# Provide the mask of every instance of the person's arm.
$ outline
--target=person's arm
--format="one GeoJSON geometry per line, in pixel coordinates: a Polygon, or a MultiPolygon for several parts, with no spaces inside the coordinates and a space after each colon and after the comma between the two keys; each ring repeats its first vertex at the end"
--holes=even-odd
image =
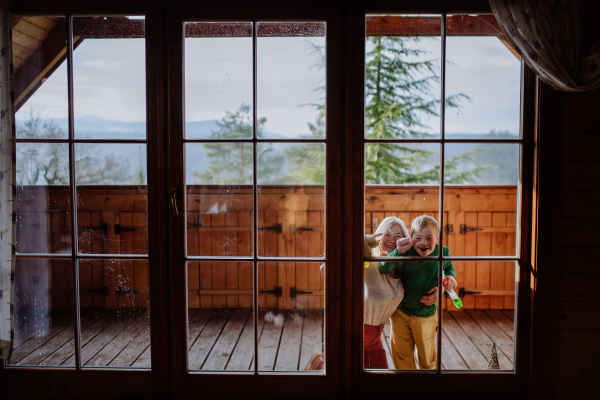
{"type": "MultiPolygon", "coordinates": [[[[401,263],[396,261],[392,261],[390,262],[381,262],[379,265],[379,272],[382,274],[388,274],[397,269],[401,263]]],[[[397,249],[395,249],[390,253],[387,255],[390,257],[394,257],[398,256],[398,254],[397,249]]]]}
{"type": "MultiPolygon", "coordinates": [[[[445,261],[443,264],[443,273],[447,280],[446,283],[446,290],[454,290],[457,286],[456,275],[454,267],[451,261],[445,261]]],[[[449,249],[444,246],[443,253],[444,256],[449,256],[449,249]]]]}
{"type": "Polygon", "coordinates": [[[364,238],[365,244],[366,242],[368,246],[372,248],[376,247],[378,244],[378,238],[382,236],[384,234],[382,233],[376,233],[374,234],[365,234],[364,238]]]}
{"type": "MultiPolygon", "coordinates": [[[[416,239],[412,239],[408,237],[397,240],[396,245],[397,246],[392,252],[388,254],[388,257],[394,257],[401,256],[409,250],[416,243],[416,239]]],[[[402,262],[381,262],[379,268],[379,272],[382,274],[388,274],[396,269],[402,265],[402,262]]],[[[402,272],[401,270],[398,272],[402,272]]]]}

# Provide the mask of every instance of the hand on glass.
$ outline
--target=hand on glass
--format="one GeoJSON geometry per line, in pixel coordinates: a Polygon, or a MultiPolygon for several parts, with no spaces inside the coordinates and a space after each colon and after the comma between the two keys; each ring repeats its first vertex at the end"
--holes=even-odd
{"type": "Polygon", "coordinates": [[[383,235],[383,233],[376,233],[371,235],[369,234],[365,234],[365,236],[364,240],[367,244],[368,246],[372,248],[377,246],[378,244],[378,240],[376,239],[383,235]]]}
{"type": "Polygon", "coordinates": [[[408,237],[402,238],[397,241],[396,244],[397,252],[399,256],[407,251],[417,243],[417,239],[411,239],[409,235],[408,237]]]}

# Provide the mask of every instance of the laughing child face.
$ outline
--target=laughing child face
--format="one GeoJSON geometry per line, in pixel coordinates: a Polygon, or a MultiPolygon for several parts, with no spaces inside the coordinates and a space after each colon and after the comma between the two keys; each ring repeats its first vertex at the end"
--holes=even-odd
{"type": "Polygon", "coordinates": [[[435,246],[438,241],[437,231],[428,226],[424,226],[421,230],[412,234],[412,238],[418,240],[414,245],[415,250],[422,256],[425,257],[431,254],[435,250],[435,246]]]}

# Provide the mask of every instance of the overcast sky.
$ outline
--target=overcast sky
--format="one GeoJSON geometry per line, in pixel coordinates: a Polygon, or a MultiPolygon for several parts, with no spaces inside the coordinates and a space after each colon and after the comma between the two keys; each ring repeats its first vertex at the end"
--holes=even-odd
{"type": "MultiPolygon", "coordinates": [[[[470,97],[470,101],[462,103],[463,108],[450,110],[446,113],[446,133],[478,134],[506,130],[518,134],[519,117],[520,63],[496,37],[447,37],[447,58],[451,63],[446,72],[446,94],[462,93],[470,97]]],[[[325,84],[325,70],[315,67],[318,57],[311,53],[314,45],[324,45],[324,38],[258,38],[258,68],[257,97],[258,117],[266,117],[265,131],[291,137],[309,133],[308,122],[314,122],[318,113],[313,108],[305,105],[319,101],[319,93],[315,90],[325,84]]],[[[75,117],[91,116],[118,121],[144,121],[146,117],[145,92],[144,39],[87,39],[74,51],[74,81],[75,117]]],[[[195,121],[221,119],[226,111],[235,112],[243,103],[252,105],[252,44],[250,38],[188,38],[185,42],[185,112],[187,121],[195,121]]],[[[41,112],[44,118],[67,118],[66,66],[62,64],[18,113],[17,119],[26,118],[30,108],[41,112]]],[[[428,58],[440,57],[439,40],[424,40],[419,43],[420,48],[431,52],[428,58]]],[[[439,122],[435,118],[424,121],[434,134],[439,131],[439,122]]],[[[439,93],[439,87],[434,87],[434,93],[439,93]]]]}

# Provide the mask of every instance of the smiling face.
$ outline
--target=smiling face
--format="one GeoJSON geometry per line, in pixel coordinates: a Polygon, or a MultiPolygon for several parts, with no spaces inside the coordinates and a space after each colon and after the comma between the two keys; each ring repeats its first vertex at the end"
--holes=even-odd
{"type": "Polygon", "coordinates": [[[431,254],[435,250],[435,246],[438,240],[436,231],[428,226],[424,226],[420,231],[413,234],[411,239],[417,239],[417,242],[414,246],[415,250],[422,256],[425,257],[431,254]]]}
{"type": "Polygon", "coordinates": [[[386,255],[393,251],[396,247],[396,241],[404,237],[404,233],[402,229],[399,225],[395,224],[385,233],[381,237],[379,246],[381,253],[386,255]]]}

